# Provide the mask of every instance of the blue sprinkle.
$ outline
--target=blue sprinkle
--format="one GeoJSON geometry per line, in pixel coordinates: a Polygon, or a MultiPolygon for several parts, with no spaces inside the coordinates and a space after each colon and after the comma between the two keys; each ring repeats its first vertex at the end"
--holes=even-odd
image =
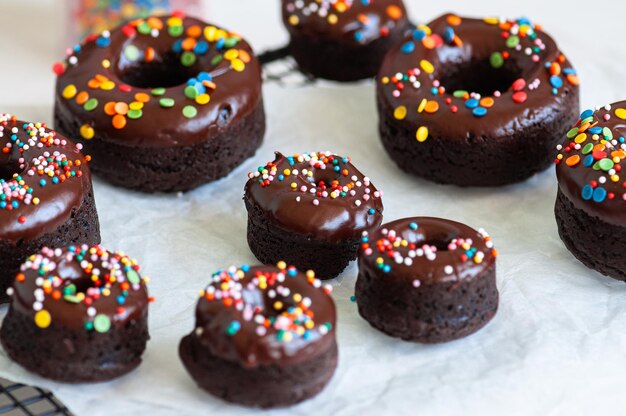
{"type": "Polygon", "coordinates": [[[101,48],[108,47],[110,44],[111,43],[110,38],[103,37],[99,37],[95,42],[96,45],[101,48]]]}
{"type": "Polygon", "coordinates": [[[366,236],[362,236],[361,241],[364,242],[368,242],[369,240],[370,239],[366,236]]]}
{"type": "Polygon", "coordinates": [[[409,224],[409,227],[413,230],[417,230],[418,228],[418,224],[414,222],[413,222],[409,224]]]}
{"type": "Polygon", "coordinates": [[[19,205],[18,201],[14,201],[11,204],[15,210],[16,209],[20,206],[19,205]]]}
{"type": "Polygon", "coordinates": [[[575,69],[573,68],[566,68],[562,70],[565,75],[575,75],[577,73],[575,69]]]}
{"type": "Polygon", "coordinates": [[[401,46],[401,49],[402,53],[407,54],[408,54],[412,53],[415,49],[415,45],[412,41],[408,41],[401,46]]]}
{"type": "Polygon", "coordinates": [[[376,209],[370,208],[368,211],[368,212],[370,215],[374,215],[376,211],[374,210],[376,209]]]}
{"type": "Polygon", "coordinates": [[[179,40],[175,41],[172,47],[173,51],[178,53],[182,52],[182,39],[177,39],[179,40]]]}
{"type": "Polygon", "coordinates": [[[125,303],[125,299],[124,296],[118,296],[117,299],[117,303],[121,305],[123,305],[125,303]]]}
{"type": "Polygon", "coordinates": [[[465,106],[469,109],[473,109],[479,106],[479,101],[475,99],[471,98],[465,101],[465,106]]]}
{"type": "Polygon", "coordinates": [[[624,143],[626,139],[623,137],[621,137],[618,139],[620,143],[624,143]]]}
{"type": "Polygon", "coordinates": [[[360,31],[356,31],[354,35],[354,39],[358,42],[361,42],[363,39],[363,33],[360,31]]]}
{"type": "Polygon", "coordinates": [[[224,47],[225,43],[225,39],[222,37],[217,41],[215,46],[216,46],[217,49],[222,49],[224,47]]]}
{"type": "Polygon", "coordinates": [[[202,55],[208,52],[209,48],[209,44],[208,43],[204,41],[200,41],[195,45],[194,50],[195,53],[198,54],[202,55]]]}
{"type": "Polygon", "coordinates": [[[550,77],[550,82],[553,87],[558,89],[559,87],[560,89],[563,85],[563,80],[558,76],[554,75],[550,77]]]}
{"type": "Polygon", "coordinates": [[[455,34],[454,29],[451,28],[451,27],[447,27],[444,29],[443,36],[443,37],[446,42],[450,43],[454,40],[455,34]]]}
{"type": "Polygon", "coordinates": [[[582,190],[582,198],[585,200],[589,200],[593,197],[594,193],[594,189],[589,185],[585,185],[582,190]]]}
{"type": "Polygon", "coordinates": [[[297,275],[297,270],[294,268],[289,268],[287,272],[288,276],[293,277],[297,275]]]}
{"type": "Polygon", "coordinates": [[[592,116],[593,116],[593,110],[585,110],[581,115],[581,119],[583,119],[583,120],[592,116]]]}
{"type": "Polygon", "coordinates": [[[415,30],[413,34],[413,38],[416,40],[421,41],[426,37],[426,32],[420,29],[416,30],[415,30]]]}
{"type": "Polygon", "coordinates": [[[39,182],[39,183],[41,187],[45,187],[46,185],[46,181],[45,179],[41,179],[39,182]]]}
{"type": "Polygon", "coordinates": [[[336,172],[340,172],[341,168],[337,165],[336,164],[333,168],[334,171],[336,172]]]}
{"type": "Polygon", "coordinates": [[[486,115],[488,111],[487,110],[486,108],[482,107],[475,107],[472,112],[475,117],[482,117],[486,115]]]}
{"type": "Polygon", "coordinates": [[[591,134],[598,134],[602,133],[602,127],[601,127],[595,126],[597,127],[593,127],[588,130],[591,134]]]}
{"type": "Polygon", "coordinates": [[[0,208],[4,209],[5,207],[6,209],[7,203],[5,201],[1,201],[0,204],[0,208]]]}
{"type": "Polygon", "coordinates": [[[593,192],[593,199],[594,201],[599,203],[603,202],[606,198],[607,196],[607,192],[604,188],[598,187],[593,192]]]}
{"type": "Polygon", "coordinates": [[[583,165],[586,167],[591,167],[594,163],[594,159],[592,155],[590,154],[583,159],[583,165]]]}
{"type": "Polygon", "coordinates": [[[212,77],[209,73],[205,72],[201,72],[197,75],[197,79],[201,81],[212,81],[212,77]]]}
{"type": "Polygon", "coordinates": [[[391,269],[390,265],[384,265],[383,270],[383,272],[388,273],[392,270],[391,269]]]}
{"type": "Polygon", "coordinates": [[[434,87],[432,88],[431,89],[431,93],[434,95],[438,95],[438,90],[439,92],[438,88],[434,87]]]}
{"type": "Polygon", "coordinates": [[[284,176],[285,175],[282,174],[278,175],[278,179],[279,181],[283,181],[284,180],[284,176]]]}
{"type": "Polygon", "coordinates": [[[250,270],[250,266],[246,264],[245,264],[241,266],[241,270],[245,272],[248,272],[250,270]]]}

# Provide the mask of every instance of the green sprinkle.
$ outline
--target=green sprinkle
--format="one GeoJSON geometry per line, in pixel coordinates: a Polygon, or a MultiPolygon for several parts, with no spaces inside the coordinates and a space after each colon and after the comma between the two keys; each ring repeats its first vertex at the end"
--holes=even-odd
{"type": "Polygon", "coordinates": [[[138,60],[140,52],[139,51],[134,45],[129,45],[125,48],[124,53],[125,57],[130,61],[134,61],[138,60]]]}
{"type": "Polygon", "coordinates": [[[137,30],[140,33],[144,35],[147,35],[151,33],[151,29],[150,25],[146,22],[145,21],[138,25],[137,30]]]}
{"type": "Polygon", "coordinates": [[[169,35],[173,37],[178,37],[182,35],[184,31],[184,27],[182,25],[180,26],[170,26],[168,30],[169,35]]]}
{"type": "Polygon", "coordinates": [[[463,90],[457,90],[453,92],[453,96],[456,98],[461,98],[465,97],[468,93],[467,91],[463,90]]]}
{"type": "Polygon", "coordinates": [[[94,319],[93,325],[95,330],[100,333],[104,333],[108,332],[111,327],[111,322],[109,318],[105,315],[99,314],[101,315],[97,315],[94,319]]]}
{"type": "Polygon", "coordinates": [[[237,45],[239,41],[239,39],[232,37],[228,37],[230,38],[225,39],[224,46],[227,48],[231,48],[237,45]]]}
{"type": "Polygon", "coordinates": [[[167,89],[159,87],[151,90],[151,94],[154,96],[160,96],[165,94],[166,90],[167,89]]]}
{"type": "Polygon", "coordinates": [[[582,153],[586,155],[587,154],[591,153],[593,151],[594,145],[593,143],[588,143],[583,147],[582,152],[582,153]]]}
{"type": "Polygon", "coordinates": [[[90,98],[83,106],[86,111],[92,111],[97,108],[98,104],[98,100],[94,98],[90,98]]]}
{"type": "Polygon", "coordinates": [[[187,86],[184,91],[185,96],[190,99],[194,99],[197,97],[198,93],[196,87],[192,86],[187,86]]]}
{"type": "Polygon", "coordinates": [[[142,117],[143,113],[141,109],[130,109],[127,114],[128,118],[133,119],[138,119],[142,117]]]}
{"type": "Polygon", "coordinates": [[[95,325],[91,322],[86,322],[85,324],[85,328],[89,331],[93,330],[94,326],[95,325]]]}
{"type": "Polygon", "coordinates": [[[188,105],[184,107],[182,111],[183,115],[188,118],[192,118],[196,117],[197,113],[197,109],[194,106],[188,105]]]}
{"type": "Polygon", "coordinates": [[[490,57],[490,63],[492,67],[497,69],[502,67],[504,64],[504,59],[501,53],[499,52],[494,52],[490,57]]]}
{"type": "Polygon", "coordinates": [[[518,36],[512,35],[514,36],[509,36],[509,37],[506,41],[506,46],[509,48],[514,48],[518,46],[520,42],[520,38],[518,36]]]}
{"type": "Polygon", "coordinates": [[[568,131],[567,136],[569,138],[574,138],[578,133],[578,128],[576,127],[568,131]]]}
{"type": "Polygon", "coordinates": [[[159,101],[160,106],[166,108],[170,108],[174,106],[175,104],[175,100],[171,98],[166,98],[168,97],[164,98],[161,98],[159,101]]]}
{"type": "Polygon", "coordinates": [[[614,162],[612,160],[608,158],[603,158],[605,159],[602,159],[598,162],[600,169],[604,170],[602,171],[607,171],[611,170],[614,166],[614,162]]]}
{"type": "Polygon", "coordinates": [[[610,128],[606,127],[604,127],[603,130],[603,134],[605,138],[605,139],[610,140],[614,139],[613,138],[613,134],[610,128]]]}
{"type": "Polygon", "coordinates": [[[128,281],[132,284],[139,284],[140,282],[140,278],[138,274],[135,270],[131,269],[128,272],[127,270],[127,275],[128,281]]]}
{"type": "Polygon", "coordinates": [[[211,59],[211,65],[216,65],[223,61],[223,56],[221,55],[217,55],[211,59]]]}
{"type": "Polygon", "coordinates": [[[73,295],[76,293],[77,289],[75,285],[73,284],[69,284],[71,285],[66,286],[63,290],[64,295],[73,295]]]}
{"type": "Polygon", "coordinates": [[[196,61],[196,56],[193,52],[189,51],[185,51],[181,56],[181,62],[183,65],[188,67],[193,65],[196,61]]]}
{"type": "Polygon", "coordinates": [[[65,295],[64,298],[65,301],[70,303],[74,303],[77,304],[81,302],[80,298],[74,295],[65,295]]]}

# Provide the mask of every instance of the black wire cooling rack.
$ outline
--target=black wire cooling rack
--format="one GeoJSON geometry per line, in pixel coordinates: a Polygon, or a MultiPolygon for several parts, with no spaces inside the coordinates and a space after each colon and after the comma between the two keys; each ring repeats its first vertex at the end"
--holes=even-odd
{"type": "Polygon", "coordinates": [[[38,387],[21,384],[0,378],[0,415],[7,416],[43,416],[72,415],[69,409],[64,405],[49,391],[38,387]]]}

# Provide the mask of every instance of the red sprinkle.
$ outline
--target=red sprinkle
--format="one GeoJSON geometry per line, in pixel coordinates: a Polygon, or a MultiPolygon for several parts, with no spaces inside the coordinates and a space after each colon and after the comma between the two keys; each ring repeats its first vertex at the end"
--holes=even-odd
{"type": "Polygon", "coordinates": [[[513,101],[517,103],[524,103],[527,99],[528,97],[526,92],[522,91],[518,91],[514,93],[512,97],[513,101]]]}
{"type": "Polygon", "coordinates": [[[64,73],[65,69],[64,64],[60,62],[58,62],[53,65],[53,72],[58,76],[62,75],[64,73]]]}
{"type": "Polygon", "coordinates": [[[513,82],[512,87],[514,91],[519,91],[523,90],[526,86],[526,81],[522,78],[520,78],[513,82]]]}

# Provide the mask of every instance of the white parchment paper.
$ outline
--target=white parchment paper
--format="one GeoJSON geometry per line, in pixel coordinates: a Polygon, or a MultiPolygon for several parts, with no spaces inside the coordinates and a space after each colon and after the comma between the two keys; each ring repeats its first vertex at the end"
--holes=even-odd
{"type": "MultiPolygon", "coordinates": [[[[124,250],[141,262],[144,273],[153,278],[149,288],[157,301],[150,306],[151,340],[140,369],[116,381],[95,385],[65,385],[38,378],[10,362],[0,349],[0,376],[49,388],[78,415],[238,415],[258,412],[223,403],[197,389],[177,357],[178,340],[192,330],[197,291],[203,287],[210,273],[219,267],[255,261],[246,244],[246,212],[241,198],[247,172],[273,158],[273,151],[294,152],[326,149],[346,155],[384,191],[385,221],[413,215],[442,216],[489,230],[501,255],[498,261],[498,285],[501,295],[500,311],[484,330],[466,339],[442,345],[425,346],[394,340],[374,330],[358,316],[355,304],[350,301],[357,271],[354,263],[333,283],[338,312],[339,367],[329,386],[315,399],[290,409],[266,412],[272,415],[331,415],[400,414],[404,415],[515,414],[565,415],[622,414],[626,403],[626,286],[584,268],[566,251],[558,237],[553,212],[556,185],[553,168],[521,185],[489,190],[463,189],[435,185],[404,175],[385,154],[377,136],[373,82],[346,85],[322,83],[304,87],[264,86],[269,129],[264,144],[255,156],[228,177],[180,197],[127,192],[97,180],[94,185],[105,247],[124,250]]],[[[466,2],[409,2],[413,18],[426,21],[447,10],[474,15],[527,15],[543,23],[580,71],[582,82],[583,107],[626,99],[624,31],[621,21],[626,15],[626,6],[616,0],[584,5],[563,1],[504,2],[493,0],[466,2]]],[[[1,73],[0,111],[8,111],[30,120],[51,120],[52,78],[49,68],[60,52],[47,34],[49,27],[39,30],[60,3],[52,0],[4,1],[2,5],[13,16],[0,29],[0,37],[6,46],[1,73]]],[[[238,28],[259,49],[281,45],[286,40],[278,19],[278,6],[267,0],[216,0],[209,5],[208,19],[238,28]]]]}

